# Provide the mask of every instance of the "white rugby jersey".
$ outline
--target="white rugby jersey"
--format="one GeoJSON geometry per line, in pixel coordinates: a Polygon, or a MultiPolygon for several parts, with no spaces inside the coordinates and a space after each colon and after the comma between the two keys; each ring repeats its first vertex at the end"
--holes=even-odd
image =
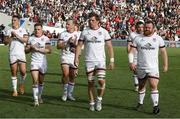
{"type": "Polygon", "coordinates": [[[105,41],[107,41],[111,39],[110,35],[109,35],[108,31],[101,27],[99,29],[95,30],[88,28],[86,29],[81,33],[80,40],[84,42],[85,56],[85,61],[105,61],[106,57],[105,56],[105,41]]]}
{"type": "Polygon", "coordinates": [[[63,32],[62,32],[59,38],[59,40],[61,40],[65,42],[66,48],[61,50],[61,55],[66,55],[74,57],[75,55],[71,50],[72,46],[71,48],[70,44],[67,44],[70,37],[72,37],[76,39],[76,44],[78,41],[79,37],[79,33],[76,31],[72,32],[72,33],[65,31],[63,32]]]}
{"type": "Polygon", "coordinates": [[[136,37],[142,34],[138,34],[137,32],[131,32],[129,36],[129,37],[128,41],[131,42],[133,42],[135,38],[136,37]]]}
{"type": "Polygon", "coordinates": [[[159,48],[161,48],[165,47],[165,45],[164,41],[160,36],[155,33],[152,36],[148,37],[147,37],[143,35],[141,35],[135,38],[133,43],[133,47],[137,48],[137,53],[138,51],[137,58],[137,68],[139,69],[143,69],[149,71],[147,70],[158,69],[158,56],[159,48]]]}
{"type": "MultiPolygon", "coordinates": [[[[45,49],[45,45],[48,44],[50,44],[50,42],[49,38],[44,35],[40,36],[42,37],[38,37],[34,36],[30,37],[28,41],[28,45],[37,45],[38,49],[39,48],[45,49]]],[[[31,58],[31,62],[38,62],[36,63],[41,62],[47,61],[46,60],[46,55],[42,53],[38,52],[32,52],[31,58]]]]}
{"type": "MultiPolygon", "coordinates": [[[[24,47],[24,43],[20,41],[15,38],[13,39],[12,40],[9,47],[10,55],[24,55],[25,54],[24,49],[25,51],[24,47]]],[[[21,28],[16,29],[12,29],[12,28],[7,31],[5,35],[7,36],[11,36],[11,32],[13,31],[21,37],[23,37],[23,36],[28,34],[25,29],[20,27],[21,28]]]]}
{"type": "MultiPolygon", "coordinates": [[[[133,42],[136,37],[142,35],[137,33],[137,32],[131,32],[129,37],[128,42],[132,42],[133,44],[133,42]]],[[[134,60],[136,62],[135,60],[137,60],[137,52],[136,51],[132,54],[134,54],[134,60]]]]}

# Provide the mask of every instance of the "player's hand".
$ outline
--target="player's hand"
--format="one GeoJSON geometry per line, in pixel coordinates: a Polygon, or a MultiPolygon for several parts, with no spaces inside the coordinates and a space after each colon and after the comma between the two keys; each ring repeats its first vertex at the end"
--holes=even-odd
{"type": "Polygon", "coordinates": [[[136,65],[133,63],[129,63],[130,70],[135,71],[136,71],[136,65]]]}
{"type": "Polygon", "coordinates": [[[72,47],[71,49],[70,47],[70,51],[73,53],[75,53],[76,49],[77,48],[72,47]]]}
{"type": "Polygon", "coordinates": [[[36,44],[33,45],[31,45],[31,49],[34,51],[39,51],[39,47],[38,49],[36,44]]]}
{"type": "Polygon", "coordinates": [[[68,41],[70,43],[74,43],[75,41],[76,40],[72,37],[70,37],[68,41]]]}
{"type": "Polygon", "coordinates": [[[11,33],[11,37],[16,38],[16,34],[17,35],[13,30],[11,33]]]}
{"type": "Polygon", "coordinates": [[[108,68],[108,69],[113,70],[114,68],[114,62],[110,62],[108,68]]]}
{"type": "Polygon", "coordinates": [[[79,59],[75,59],[74,61],[74,65],[78,68],[79,63],[79,59]]]}
{"type": "Polygon", "coordinates": [[[167,72],[168,70],[168,66],[163,66],[163,72],[167,72]]]}

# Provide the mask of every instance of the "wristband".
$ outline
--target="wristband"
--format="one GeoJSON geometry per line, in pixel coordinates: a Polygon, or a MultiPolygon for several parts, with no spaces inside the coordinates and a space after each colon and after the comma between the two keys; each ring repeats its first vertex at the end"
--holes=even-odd
{"type": "Polygon", "coordinates": [[[113,63],[114,63],[114,58],[110,58],[110,62],[113,63]]]}
{"type": "Polygon", "coordinates": [[[129,53],[128,56],[129,63],[133,63],[134,56],[133,53],[129,53]]]}

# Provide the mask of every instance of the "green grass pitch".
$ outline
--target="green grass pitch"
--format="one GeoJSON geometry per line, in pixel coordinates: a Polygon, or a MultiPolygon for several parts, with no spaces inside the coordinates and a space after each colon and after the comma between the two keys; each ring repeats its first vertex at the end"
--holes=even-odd
{"type": "MultiPolygon", "coordinates": [[[[32,92],[32,82],[31,77],[29,71],[29,55],[27,55],[27,79],[25,83],[25,94],[17,97],[11,97],[12,90],[11,86],[10,73],[8,58],[8,46],[1,46],[0,49],[0,117],[3,118],[11,117],[28,118],[58,118],[56,117],[63,118],[104,118],[148,118],[175,118],[180,117],[180,52],[180,48],[168,48],[169,62],[169,71],[166,73],[162,73],[162,67],[160,67],[160,73],[161,77],[159,85],[160,99],[160,106],[161,112],[157,115],[152,115],[152,103],[151,103],[149,87],[148,87],[145,99],[144,107],[140,112],[133,110],[137,103],[137,93],[133,91],[134,87],[133,88],[132,74],[129,70],[127,60],[127,55],[125,47],[114,47],[115,57],[115,69],[112,71],[107,70],[106,82],[106,89],[105,94],[103,100],[103,110],[100,112],[90,112],[88,109],[87,84],[87,81],[84,69],[84,64],[81,59],[79,70],[79,74],[76,80],[76,85],[74,94],[77,100],[78,101],[72,102],[68,101],[63,103],[60,99],[62,92],[62,88],[60,84],[61,75],[59,52],[54,46],[52,53],[48,55],[48,70],[47,74],[45,78],[45,85],[43,95],[44,100],[44,104],[42,104],[38,107],[33,107],[32,92]]],[[[162,63],[160,60],[160,66],[162,63]]]]}

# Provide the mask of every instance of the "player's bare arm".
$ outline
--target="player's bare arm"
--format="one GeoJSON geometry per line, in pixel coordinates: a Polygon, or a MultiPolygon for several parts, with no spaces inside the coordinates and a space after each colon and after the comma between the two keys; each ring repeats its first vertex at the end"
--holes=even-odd
{"type": "Polygon", "coordinates": [[[163,72],[167,72],[168,70],[168,58],[166,48],[164,47],[165,48],[160,48],[161,53],[163,61],[163,72]]]}
{"type": "Polygon", "coordinates": [[[107,40],[109,41],[106,41],[106,46],[108,50],[108,53],[110,58],[109,65],[109,69],[112,69],[110,70],[114,69],[114,53],[112,44],[111,40],[107,40]]]}
{"type": "Polygon", "coordinates": [[[79,57],[81,53],[81,49],[83,45],[83,41],[78,41],[78,46],[77,44],[75,55],[74,64],[77,68],[79,64],[79,57]]]}
{"type": "Polygon", "coordinates": [[[28,40],[28,35],[26,34],[23,35],[23,37],[21,37],[13,31],[11,32],[13,39],[15,37],[16,38],[21,42],[26,43],[28,40]]]}
{"type": "Polygon", "coordinates": [[[46,48],[39,48],[35,47],[35,49],[36,51],[41,53],[44,54],[50,54],[52,49],[51,50],[51,45],[50,44],[46,44],[45,47],[46,48]]]}
{"type": "Polygon", "coordinates": [[[131,48],[132,42],[129,42],[128,40],[127,45],[127,52],[129,53],[131,48]]]}
{"type": "Polygon", "coordinates": [[[31,47],[28,43],[28,45],[26,45],[25,49],[25,53],[30,53],[31,51],[31,47]]]}
{"type": "Polygon", "coordinates": [[[75,49],[77,45],[76,41],[77,43],[77,37],[70,37],[68,41],[68,43],[71,49],[70,48],[71,52],[75,53],[75,50],[77,49],[75,49]]]}
{"type": "Polygon", "coordinates": [[[59,39],[57,43],[57,49],[64,49],[66,47],[66,43],[61,39],[59,39]]]}
{"type": "Polygon", "coordinates": [[[13,39],[9,36],[4,36],[4,37],[3,43],[6,45],[10,44],[10,43],[12,40],[13,39]]]}
{"type": "Polygon", "coordinates": [[[134,53],[137,49],[133,47],[132,46],[128,54],[129,66],[132,71],[135,71],[136,69],[136,64],[133,63],[134,59],[134,56],[133,51],[134,53]]]}

